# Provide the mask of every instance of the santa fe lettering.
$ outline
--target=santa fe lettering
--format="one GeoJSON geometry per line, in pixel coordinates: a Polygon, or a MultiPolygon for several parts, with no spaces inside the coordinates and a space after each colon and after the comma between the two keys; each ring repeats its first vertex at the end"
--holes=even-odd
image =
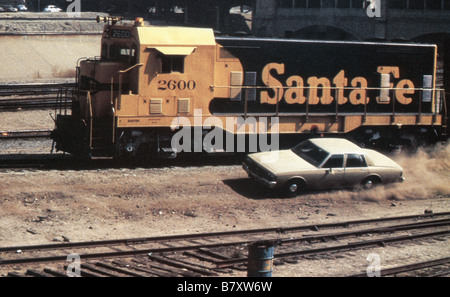
{"type": "MultiPolygon", "coordinates": [[[[262,69],[262,80],[264,85],[272,89],[273,96],[267,91],[261,91],[261,103],[276,104],[284,98],[285,102],[289,104],[304,104],[308,99],[308,104],[313,105],[321,104],[328,105],[335,101],[340,105],[350,102],[353,105],[368,104],[372,98],[367,97],[368,80],[363,77],[355,77],[351,80],[346,77],[345,70],[340,70],[332,80],[326,77],[312,77],[306,78],[296,75],[291,76],[287,78],[284,85],[274,74],[281,75],[285,73],[285,65],[277,63],[269,63],[262,69]],[[347,87],[349,90],[347,97],[344,91],[347,87]],[[309,89],[308,93],[305,89],[309,89]]],[[[377,104],[389,104],[391,100],[389,96],[389,89],[395,89],[394,95],[396,100],[403,105],[409,105],[412,101],[412,96],[415,92],[415,88],[414,84],[411,80],[405,79],[399,81],[395,85],[391,80],[391,75],[396,79],[400,79],[400,72],[399,67],[385,66],[381,66],[376,69],[380,76],[380,84],[379,88],[380,96],[375,97],[377,104]]]]}

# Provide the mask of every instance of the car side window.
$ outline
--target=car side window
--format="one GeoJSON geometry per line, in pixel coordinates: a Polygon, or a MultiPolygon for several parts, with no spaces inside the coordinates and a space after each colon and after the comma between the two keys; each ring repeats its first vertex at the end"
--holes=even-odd
{"type": "Polygon", "coordinates": [[[363,156],[356,154],[349,154],[347,157],[346,167],[348,168],[351,167],[351,168],[358,167],[367,167],[367,164],[363,156]]]}
{"type": "Polygon", "coordinates": [[[342,155],[332,155],[326,162],[322,167],[323,168],[342,168],[343,166],[344,156],[342,155]]]}

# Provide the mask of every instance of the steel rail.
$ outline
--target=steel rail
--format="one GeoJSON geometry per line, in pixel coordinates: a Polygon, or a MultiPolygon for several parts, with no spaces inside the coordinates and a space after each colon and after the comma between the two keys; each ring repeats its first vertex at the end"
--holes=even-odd
{"type": "Polygon", "coordinates": [[[52,89],[57,90],[60,88],[75,88],[77,84],[73,83],[67,82],[65,83],[44,83],[22,84],[0,84],[0,95],[4,92],[14,92],[10,90],[15,90],[16,93],[18,91],[16,90],[31,89],[41,90],[44,89],[52,89]]]}
{"type": "Polygon", "coordinates": [[[300,238],[296,238],[288,239],[282,241],[283,244],[293,243],[301,241],[310,241],[317,240],[324,241],[332,239],[343,238],[353,236],[358,236],[366,234],[378,234],[390,232],[395,232],[428,228],[434,228],[439,227],[450,226],[450,219],[441,219],[443,220],[429,221],[418,223],[405,224],[388,226],[368,229],[358,230],[353,231],[336,233],[306,236],[300,238]]]}
{"type": "Polygon", "coordinates": [[[57,94],[53,95],[55,96],[46,96],[30,97],[16,98],[0,99],[0,107],[5,107],[12,106],[20,104],[44,103],[50,102],[57,99],[57,94]]]}
{"type": "Polygon", "coordinates": [[[289,227],[280,227],[242,230],[191,234],[172,235],[166,236],[146,237],[122,239],[104,240],[84,242],[72,242],[52,244],[32,245],[22,246],[0,247],[0,252],[8,252],[20,250],[24,251],[56,249],[65,248],[78,248],[99,246],[112,245],[144,244],[154,242],[171,241],[188,240],[205,238],[246,235],[266,233],[275,233],[279,234],[296,232],[301,231],[317,231],[322,229],[326,229],[344,227],[348,227],[352,225],[358,225],[383,222],[438,217],[449,216],[450,212],[443,212],[439,213],[425,214],[370,219],[360,220],[355,220],[340,222],[320,224],[304,225],[289,227]]]}
{"type": "MultiPolygon", "coordinates": [[[[450,257],[446,257],[448,258],[445,258],[433,260],[417,263],[400,266],[386,269],[381,269],[380,272],[380,276],[394,275],[407,272],[420,270],[437,266],[448,264],[450,263],[450,257]]],[[[368,277],[367,273],[362,273],[360,274],[351,275],[348,277],[368,277]]]]}
{"type": "Polygon", "coordinates": [[[49,137],[52,131],[50,130],[23,130],[21,131],[0,131],[0,139],[22,138],[28,138],[45,137],[49,137]]]}
{"type": "MultiPolygon", "coordinates": [[[[61,103],[57,101],[57,100],[56,96],[55,98],[49,98],[48,100],[42,101],[43,100],[30,102],[19,101],[14,103],[10,103],[4,104],[0,102],[0,111],[10,111],[20,110],[47,109],[54,109],[57,107],[61,106],[61,103]]],[[[72,100],[67,100],[66,102],[62,103],[62,108],[70,107],[71,101],[72,100]]]]}
{"type": "MultiPolygon", "coordinates": [[[[0,110],[26,109],[49,108],[55,108],[58,103],[59,96],[63,93],[73,92],[76,87],[75,83],[43,83],[41,84],[6,84],[0,85],[0,110]]],[[[69,99],[65,103],[66,106],[71,103],[69,99]]]]}
{"type": "MultiPolygon", "coordinates": [[[[176,247],[136,249],[129,251],[120,251],[80,254],[80,258],[86,259],[110,258],[146,254],[155,254],[185,251],[201,249],[245,245],[255,242],[254,238],[253,240],[247,240],[206,244],[201,244],[187,245],[176,247]]],[[[30,258],[8,259],[0,260],[0,265],[18,264],[44,262],[63,261],[67,259],[67,255],[56,255],[54,256],[34,257],[30,258]]],[[[335,239],[339,237],[347,237],[351,235],[358,235],[366,233],[382,232],[383,227],[373,228],[351,232],[346,232],[335,234],[310,236],[294,239],[295,241],[303,241],[320,240],[326,237],[335,239]]],[[[396,227],[400,230],[437,227],[445,225],[449,226],[450,220],[440,220],[434,223],[430,221],[420,223],[408,224],[404,224],[396,226],[388,226],[384,228],[384,232],[391,232],[396,231],[396,227]]],[[[232,259],[222,261],[216,263],[219,268],[234,266],[234,265],[245,263],[248,259],[232,259]]],[[[68,243],[64,244],[57,244],[38,246],[39,247],[54,248],[54,247],[67,249],[71,244],[68,243]]],[[[278,254],[277,257],[283,257],[306,253],[314,250],[300,251],[278,254]]],[[[274,238],[272,239],[265,239],[279,244],[288,243],[292,243],[293,239],[284,239],[274,238]]],[[[0,251],[15,251],[37,246],[27,246],[23,247],[17,247],[1,248],[0,251]]],[[[431,233],[429,234],[412,235],[412,238],[421,237],[435,236],[443,233],[431,233]]],[[[321,252],[326,251],[334,251],[332,246],[316,250],[321,252]]],[[[384,242],[389,242],[394,239],[389,238],[380,240],[384,242]]],[[[183,240],[192,239],[189,235],[182,238],[183,240]]],[[[378,239],[370,245],[379,244],[380,239],[378,239]]],[[[357,243],[345,245],[346,248],[351,247],[357,243]]],[[[203,238],[213,236],[210,234],[206,234],[203,238]]],[[[102,242],[106,241],[94,242],[95,246],[102,242]]],[[[108,242],[118,242],[116,239],[108,242]]],[[[84,243],[91,245],[92,242],[84,243]]],[[[118,240],[123,243],[125,240],[118,240]]],[[[450,230],[445,232],[449,233],[450,230]]]]}
{"type": "MultiPolygon", "coordinates": [[[[415,239],[450,235],[450,229],[445,231],[441,231],[429,233],[410,235],[383,238],[381,239],[376,239],[368,241],[364,241],[349,243],[342,245],[312,249],[288,252],[274,254],[274,258],[286,258],[296,256],[316,255],[325,253],[349,251],[357,249],[361,249],[376,246],[380,246],[384,247],[386,244],[391,243],[414,240],[415,239]]],[[[243,264],[247,263],[248,259],[244,258],[235,259],[225,260],[217,263],[217,267],[220,268],[232,267],[238,264],[243,264]]]]}

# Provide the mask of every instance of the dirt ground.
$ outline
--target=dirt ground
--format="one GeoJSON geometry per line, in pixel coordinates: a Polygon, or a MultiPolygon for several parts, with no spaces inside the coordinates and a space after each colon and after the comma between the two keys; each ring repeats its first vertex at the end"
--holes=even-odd
{"type": "MultiPolygon", "coordinates": [[[[153,168],[116,168],[81,170],[0,170],[0,246],[50,243],[64,240],[79,241],[195,233],[269,227],[281,227],[371,218],[420,214],[427,210],[438,212],[450,211],[450,146],[440,144],[432,150],[421,151],[412,156],[397,155],[392,157],[405,168],[406,182],[367,191],[348,191],[344,190],[310,193],[292,199],[284,199],[250,182],[240,165],[203,165],[197,161],[190,166],[176,164],[153,168]]],[[[275,267],[274,276],[324,276],[349,275],[363,271],[368,264],[366,258],[370,251],[365,250],[358,253],[352,253],[344,257],[325,260],[308,261],[275,267]]],[[[407,249],[379,250],[387,266],[400,265],[411,262],[450,256],[449,239],[428,244],[413,245],[407,249]]],[[[43,129],[51,127],[52,121],[48,111],[23,111],[0,113],[0,131],[31,127],[43,129]]],[[[21,153],[49,153],[51,141],[33,143],[21,142],[0,146],[0,154],[13,153],[18,146],[21,153]]]]}

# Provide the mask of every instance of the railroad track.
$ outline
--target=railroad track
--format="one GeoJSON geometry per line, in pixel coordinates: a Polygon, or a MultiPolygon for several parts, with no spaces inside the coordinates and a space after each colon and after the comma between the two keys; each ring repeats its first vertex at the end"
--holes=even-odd
{"type": "Polygon", "coordinates": [[[67,82],[63,83],[44,83],[22,84],[0,84],[0,97],[19,95],[25,96],[26,95],[35,95],[52,94],[57,93],[59,89],[64,88],[72,89],[75,88],[75,83],[67,82]]]}
{"type": "Polygon", "coordinates": [[[44,84],[12,84],[0,85],[0,110],[4,111],[22,109],[47,109],[64,108],[70,106],[71,102],[69,99],[65,99],[61,100],[61,98],[70,98],[70,94],[75,88],[75,83],[46,83],[44,84]]]}
{"type": "MultiPolygon", "coordinates": [[[[380,270],[379,276],[420,276],[435,277],[446,276],[450,275],[450,256],[445,258],[439,259],[404,265],[396,267],[380,270]]],[[[360,274],[352,275],[352,277],[368,277],[367,272],[360,274]]]]}
{"type": "MultiPolygon", "coordinates": [[[[197,234],[151,237],[83,242],[71,242],[41,245],[5,247],[0,248],[0,271],[6,276],[65,276],[71,265],[68,261],[68,255],[76,255],[80,260],[80,276],[225,276],[237,270],[245,271],[247,263],[247,246],[258,241],[269,241],[275,245],[274,261],[276,268],[281,270],[284,263],[294,263],[306,257],[319,257],[323,255],[335,255],[376,246],[381,247],[393,244],[413,244],[418,241],[433,239],[445,240],[450,234],[450,213],[430,214],[361,220],[322,224],[295,226],[286,228],[271,228],[197,234]]],[[[445,265],[441,270],[441,275],[450,273],[448,260],[440,259],[439,265],[445,265]]],[[[423,269],[426,264],[414,263],[423,269]]],[[[409,272],[414,270],[411,265],[409,272]]]]}
{"type": "Polygon", "coordinates": [[[23,130],[21,131],[0,131],[0,139],[8,139],[27,138],[33,138],[50,137],[51,131],[52,130],[23,130]]]}
{"type": "Polygon", "coordinates": [[[26,110],[47,109],[54,109],[60,106],[60,107],[64,109],[69,107],[71,103],[71,100],[64,100],[63,102],[59,102],[57,94],[56,96],[36,97],[24,98],[24,97],[12,99],[0,99],[0,111],[17,110],[22,109],[20,110],[28,109],[26,110]]]}

